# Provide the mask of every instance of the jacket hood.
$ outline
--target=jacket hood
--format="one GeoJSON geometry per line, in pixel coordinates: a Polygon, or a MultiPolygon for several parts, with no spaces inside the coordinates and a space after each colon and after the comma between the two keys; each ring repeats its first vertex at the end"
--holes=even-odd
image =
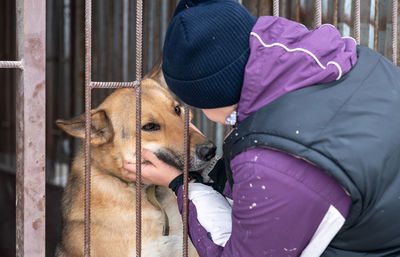
{"type": "Polygon", "coordinates": [[[239,122],[243,120],[257,110],[281,96],[296,89],[317,84],[327,83],[339,79],[344,75],[354,66],[357,60],[356,43],[354,39],[349,37],[341,37],[340,33],[333,25],[325,24],[313,30],[309,30],[302,24],[279,17],[263,16],[258,19],[250,35],[250,55],[245,70],[243,85],[238,106],[239,122]]]}

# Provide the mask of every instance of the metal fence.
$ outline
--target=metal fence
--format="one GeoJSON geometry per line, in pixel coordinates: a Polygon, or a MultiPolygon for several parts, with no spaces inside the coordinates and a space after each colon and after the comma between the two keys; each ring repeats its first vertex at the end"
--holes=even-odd
{"type": "MultiPolygon", "coordinates": [[[[47,181],[54,184],[64,185],[69,168],[69,163],[78,144],[54,127],[54,122],[57,118],[74,116],[88,110],[91,104],[97,105],[111,92],[113,87],[130,86],[137,88],[137,95],[140,100],[140,75],[149,70],[161,55],[162,44],[169,19],[178,0],[152,0],[140,1],[118,0],[96,0],[93,4],[93,18],[91,1],[77,0],[42,0],[22,1],[5,0],[0,2],[0,33],[6,40],[0,40],[0,60],[14,60],[0,63],[0,68],[10,68],[14,70],[0,70],[0,80],[2,84],[0,123],[0,171],[16,172],[17,212],[17,256],[44,256],[45,224],[44,218],[45,138],[46,144],[47,181]],[[135,81],[131,83],[99,83],[92,81],[135,81]],[[141,6],[145,17],[141,25],[141,6]],[[47,29],[46,45],[44,34],[47,29]],[[90,65],[91,58],[96,65],[90,65]],[[136,18],[130,14],[137,12],[136,18]],[[93,22],[93,32],[89,33],[93,22]],[[86,34],[82,33],[86,24],[86,34]],[[110,88],[98,90],[94,88],[110,88]],[[45,88],[44,75],[47,83],[45,88]],[[93,36],[93,50],[91,44],[93,36]]],[[[311,29],[323,23],[330,23],[338,27],[343,36],[352,36],[362,45],[373,48],[398,64],[398,0],[295,0],[239,0],[254,16],[269,15],[279,15],[302,23],[311,29]]],[[[194,123],[220,146],[227,127],[210,123],[198,110],[194,110],[194,123]]],[[[85,252],[87,256],[90,248],[89,227],[85,227],[85,252]]],[[[137,255],[140,255],[140,215],[138,215],[137,244],[137,255]]],[[[87,193],[85,213],[88,221],[90,216],[89,197],[87,193]]],[[[86,177],[86,189],[90,190],[90,176],[86,177]]],[[[86,138],[90,138],[90,130],[86,130],[86,138]]],[[[86,150],[89,157],[90,151],[87,143],[86,150]]],[[[183,236],[187,238],[187,226],[183,236]]],[[[183,254],[188,248],[185,242],[183,254]]],[[[90,168],[87,161],[87,175],[90,168]]],[[[140,205],[136,209],[140,214],[140,205]]]]}

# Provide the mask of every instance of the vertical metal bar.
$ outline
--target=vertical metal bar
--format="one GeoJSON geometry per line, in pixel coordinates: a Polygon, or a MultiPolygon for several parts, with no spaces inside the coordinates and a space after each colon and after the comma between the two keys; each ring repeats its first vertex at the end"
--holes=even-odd
{"type": "Polygon", "coordinates": [[[91,165],[90,161],[91,153],[90,143],[91,139],[91,79],[92,41],[91,43],[92,37],[92,0],[86,0],[85,5],[85,116],[86,120],[85,129],[85,178],[84,211],[84,257],[90,257],[91,252],[90,251],[90,207],[91,203],[90,199],[91,183],[91,165]]]}
{"type": "Polygon", "coordinates": [[[189,159],[189,153],[190,155],[189,148],[190,150],[189,143],[189,109],[187,105],[185,103],[184,108],[184,152],[185,156],[184,169],[184,183],[183,188],[184,186],[183,197],[183,257],[187,257],[188,255],[188,240],[187,242],[188,234],[188,181],[189,159]]]}
{"type": "Polygon", "coordinates": [[[161,22],[161,33],[160,48],[162,49],[166,33],[167,29],[168,19],[168,12],[167,7],[168,9],[167,1],[161,1],[161,18],[160,16],[161,22]]]}
{"type": "Polygon", "coordinates": [[[334,0],[333,15],[333,24],[336,28],[338,25],[338,0],[334,0]]]}
{"type": "Polygon", "coordinates": [[[273,0],[273,16],[279,16],[279,0],[273,0]]]}
{"type": "Polygon", "coordinates": [[[300,22],[300,18],[301,6],[300,0],[296,0],[296,22],[300,22]]]}
{"type": "Polygon", "coordinates": [[[19,0],[16,2],[17,32],[17,58],[20,60],[24,59],[25,69],[17,71],[16,111],[16,145],[17,163],[16,186],[16,256],[20,257],[25,256],[45,256],[45,123],[45,30],[46,5],[44,0],[33,0],[29,1],[19,0]]]}
{"type": "Polygon", "coordinates": [[[398,34],[397,36],[398,28],[398,0],[392,0],[392,60],[395,65],[397,65],[397,48],[398,34]]]}
{"type": "MultiPolygon", "coordinates": [[[[154,44],[155,28],[154,30],[155,24],[155,20],[154,18],[150,18],[148,21],[148,28],[146,31],[148,34],[148,45],[147,43],[148,51],[147,70],[151,70],[154,64],[154,44]]],[[[149,1],[149,12],[152,17],[155,13],[155,1],[153,0],[146,0],[149,1]]]]}
{"type": "MultiPolygon", "coordinates": [[[[72,33],[73,37],[72,54],[72,77],[73,79],[72,84],[73,104],[71,105],[73,109],[73,116],[77,115],[84,112],[84,103],[83,99],[84,93],[84,58],[80,58],[84,55],[85,38],[84,33],[81,33],[81,29],[83,28],[85,23],[84,16],[84,1],[80,0],[78,1],[71,1],[73,8],[71,21],[72,23],[72,33]]],[[[79,144],[75,138],[70,141],[73,143],[73,149],[77,149],[79,144]]],[[[72,155],[73,151],[71,151],[70,158],[72,155]]]]}
{"type": "MultiPolygon", "coordinates": [[[[62,63],[60,71],[61,71],[60,77],[63,81],[62,80],[63,85],[61,91],[64,98],[63,104],[61,107],[63,114],[70,113],[71,109],[71,104],[72,100],[70,87],[72,78],[71,73],[71,22],[71,0],[63,0],[62,9],[62,15],[63,19],[62,26],[62,40],[61,44],[62,58],[62,63]]],[[[68,155],[72,151],[68,146],[65,151],[68,155]]],[[[53,126],[50,128],[53,129],[53,126]]]]}
{"type": "MultiPolygon", "coordinates": [[[[139,257],[141,256],[141,230],[142,226],[141,221],[141,85],[139,84],[136,88],[136,172],[137,170],[136,177],[136,256],[139,257]]],[[[142,72],[142,43],[143,9],[143,4],[142,0],[137,0],[136,5],[136,81],[141,82],[142,72]]]]}
{"type": "Polygon", "coordinates": [[[355,8],[354,13],[355,11],[354,22],[354,37],[358,45],[359,43],[360,45],[360,0],[355,0],[355,8]]]}
{"type": "MultiPolygon", "coordinates": [[[[122,79],[122,71],[124,66],[121,67],[123,58],[123,8],[122,10],[123,5],[122,0],[117,0],[115,1],[110,1],[112,6],[111,10],[112,23],[112,27],[110,27],[111,36],[112,40],[110,41],[113,50],[108,52],[112,53],[111,54],[110,62],[110,66],[112,73],[110,74],[112,79],[115,80],[115,79],[120,80],[122,79]]],[[[102,90],[105,97],[109,93],[108,90],[102,90]]]]}
{"type": "Polygon", "coordinates": [[[378,46],[379,30],[379,0],[375,0],[375,5],[374,22],[374,50],[376,51],[378,50],[378,46]]]}
{"type": "MultiPolygon", "coordinates": [[[[24,194],[24,125],[24,83],[23,71],[17,71],[16,74],[16,117],[15,122],[16,120],[16,257],[23,257],[25,248],[24,243],[24,232],[25,222],[24,215],[25,211],[24,194]]],[[[23,42],[24,38],[24,0],[18,0],[16,3],[16,41],[17,59],[23,60],[24,56],[24,46],[23,42]]]]}
{"type": "Polygon", "coordinates": [[[315,0],[314,3],[314,26],[315,28],[321,26],[322,22],[322,15],[321,0],[315,0]]]}
{"type": "Polygon", "coordinates": [[[123,40],[123,44],[122,42],[123,47],[122,52],[122,77],[123,81],[127,81],[128,79],[128,64],[129,50],[128,46],[129,40],[128,28],[129,14],[129,0],[123,0],[123,6],[122,10],[123,14],[123,25],[122,23],[123,30],[122,34],[123,40]]]}
{"type": "Polygon", "coordinates": [[[217,154],[218,156],[222,154],[221,152],[222,148],[223,140],[223,125],[221,123],[217,123],[216,126],[215,137],[215,141],[217,144],[217,154]]]}
{"type": "Polygon", "coordinates": [[[203,133],[203,134],[208,135],[209,131],[208,130],[208,120],[206,116],[202,113],[200,113],[201,121],[201,129],[203,133]]]}

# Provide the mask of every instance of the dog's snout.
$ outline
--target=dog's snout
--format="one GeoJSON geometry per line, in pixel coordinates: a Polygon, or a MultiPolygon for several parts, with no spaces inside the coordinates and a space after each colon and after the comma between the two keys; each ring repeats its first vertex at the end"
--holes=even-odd
{"type": "Polygon", "coordinates": [[[202,144],[197,147],[197,154],[201,160],[205,161],[209,161],[215,156],[216,152],[216,146],[211,142],[207,142],[206,144],[202,144]]]}

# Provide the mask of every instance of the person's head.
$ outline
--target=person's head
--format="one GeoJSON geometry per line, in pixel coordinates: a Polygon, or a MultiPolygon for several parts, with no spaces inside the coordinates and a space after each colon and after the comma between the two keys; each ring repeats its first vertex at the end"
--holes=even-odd
{"type": "Polygon", "coordinates": [[[239,100],[243,81],[244,71],[249,55],[249,39],[251,30],[257,20],[247,10],[234,0],[181,0],[178,5],[168,28],[163,49],[163,63],[162,68],[166,82],[171,91],[178,96],[181,100],[189,105],[202,109],[211,120],[221,122],[220,118],[216,119],[212,118],[233,109],[239,100]]]}

